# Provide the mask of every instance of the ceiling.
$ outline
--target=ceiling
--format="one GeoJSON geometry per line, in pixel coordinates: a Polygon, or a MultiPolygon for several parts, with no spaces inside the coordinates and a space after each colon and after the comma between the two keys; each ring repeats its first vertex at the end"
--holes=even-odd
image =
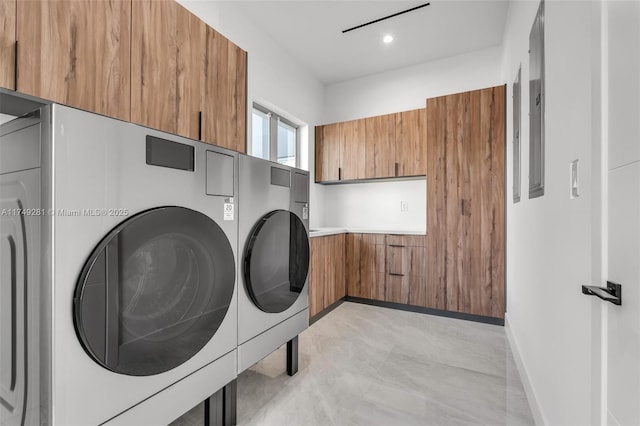
{"type": "Polygon", "coordinates": [[[431,0],[429,6],[343,34],[342,30],[417,6],[426,2],[421,0],[409,1],[401,0],[391,1],[341,0],[319,1],[300,0],[292,1],[249,0],[236,3],[245,15],[314,74],[323,84],[330,84],[381,72],[500,45],[502,38],[509,4],[507,0],[431,0]],[[385,44],[382,40],[388,33],[394,37],[393,43],[385,44]]]}

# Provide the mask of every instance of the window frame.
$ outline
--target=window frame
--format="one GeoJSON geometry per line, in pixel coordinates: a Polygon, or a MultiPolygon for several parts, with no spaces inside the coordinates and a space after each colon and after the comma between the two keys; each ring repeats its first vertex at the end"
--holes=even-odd
{"type": "MultiPolygon", "coordinates": [[[[278,163],[278,123],[281,122],[295,129],[296,138],[295,147],[295,168],[300,168],[301,161],[300,156],[301,142],[300,131],[300,125],[297,124],[268,108],[254,102],[252,105],[252,118],[254,109],[266,114],[269,118],[269,156],[268,160],[278,163]]],[[[253,144],[251,144],[251,153],[249,154],[253,155],[253,144]]]]}

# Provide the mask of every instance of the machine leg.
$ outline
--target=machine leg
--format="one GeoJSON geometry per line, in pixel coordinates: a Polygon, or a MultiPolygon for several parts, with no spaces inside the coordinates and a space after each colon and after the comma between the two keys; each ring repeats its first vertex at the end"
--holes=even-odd
{"type": "Polygon", "coordinates": [[[296,374],[298,370],[298,336],[295,337],[287,342],[287,373],[290,377],[296,374]]]}
{"type": "Polygon", "coordinates": [[[224,388],[218,391],[204,401],[204,426],[224,426],[223,419],[224,421],[224,388]]]}
{"type": "Polygon", "coordinates": [[[237,381],[238,380],[234,379],[223,388],[224,392],[224,426],[235,426],[237,423],[237,381]]]}

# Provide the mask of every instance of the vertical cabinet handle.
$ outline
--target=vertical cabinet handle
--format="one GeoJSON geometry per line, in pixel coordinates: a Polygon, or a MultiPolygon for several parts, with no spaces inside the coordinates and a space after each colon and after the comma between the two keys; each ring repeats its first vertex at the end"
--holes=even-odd
{"type": "Polygon", "coordinates": [[[395,164],[395,176],[398,177],[399,175],[399,164],[397,161],[395,164]]]}
{"type": "Polygon", "coordinates": [[[199,111],[198,116],[198,140],[202,141],[202,111],[199,111]]]}
{"type": "Polygon", "coordinates": [[[17,91],[18,89],[18,41],[15,42],[14,53],[14,90],[17,91]]]}
{"type": "Polygon", "coordinates": [[[342,170],[340,166],[338,169],[338,180],[342,180],[342,170]]]}

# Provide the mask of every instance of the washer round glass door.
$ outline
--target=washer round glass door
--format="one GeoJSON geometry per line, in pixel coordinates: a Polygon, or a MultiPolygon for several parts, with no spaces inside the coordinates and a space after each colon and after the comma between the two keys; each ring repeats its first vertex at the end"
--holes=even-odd
{"type": "Polygon", "coordinates": [[[87,353],[99,364],[112,371],[128,375],[143,376],[161,373],[181,365],[202,349],[213,336],[221,324],[231,303],[235,282],[235,265],[232,247],[223,231],[213,220],[199,212],[179,207],[163,207],[142,212],[118,225],[96,247],[83,268],[76,289],[74,300],[74,320],[77,333],[87,353]]]}
{"type": "Polygon", "coordinates": [[[262,217],[254,227],[250,235],[245,251],[243,273],[247,290],[255,305],[263,311],[270,313],[278,313],[284,311],[294,304],[304,287],[308,273],[309,261],[309,243],[307,233],[301,220],[293,213],[283,210],[275,210],[262,217]]]}

